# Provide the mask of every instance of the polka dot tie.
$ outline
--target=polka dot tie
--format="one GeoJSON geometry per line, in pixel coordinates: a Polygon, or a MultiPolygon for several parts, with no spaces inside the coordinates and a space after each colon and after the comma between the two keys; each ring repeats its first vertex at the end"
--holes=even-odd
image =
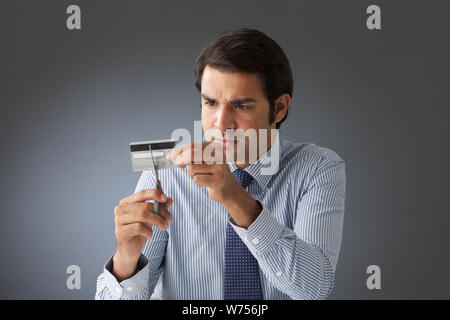
{"type": "MultiPolygon", "coordinates": [[[[260,274],[258,263],[245,244],[233,228],[228,222],[226,234],[225,257],[224,293],[224,300],[263,300],[261,285],[260,274]]],[[[244,170],[240,169],[236,169],[233,174],[242,187],[245,189],[254,178],[244,170]]]]}

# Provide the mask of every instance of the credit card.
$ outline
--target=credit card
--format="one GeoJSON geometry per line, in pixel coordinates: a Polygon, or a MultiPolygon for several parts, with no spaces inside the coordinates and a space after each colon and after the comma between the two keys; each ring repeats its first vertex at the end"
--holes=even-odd
{"type": "Polygon", "coordinates": [[[177,140],[173,139],[169,139],[167,140],[155,140],[151,141],[131,142],[130,144],[131,160],[133,171],[154,170],[153,169],[161,170],[160,169],[176,168],[177,167],[175,163],[167,160],[166,156],[169,151],[175,147],[177,140]],[[152,166],[154,161],[155,168],[152,166]],[[153,162],[152,160],[153,155],[153,162]]]}

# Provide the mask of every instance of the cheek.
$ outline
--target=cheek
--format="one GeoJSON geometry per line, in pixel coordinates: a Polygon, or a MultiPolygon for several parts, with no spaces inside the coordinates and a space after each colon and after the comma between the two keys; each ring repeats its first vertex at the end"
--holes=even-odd
{"type": "Polygon", "coordinates": [[[264,108],[264,112],[262,112],[259,114],[258,119],[257,121],[260,128],[268,128],[270,125],[269,121],[270,119],[270,110],[269,106],[266,106],[266,108],[264,108]]]}
{"type": "Polygon", "coordinates": [[[209,129],[214,128],[214,119],[211,115],[210,113],[202,111],[201,116],[201,125],[204,132],[205,134],[209,129]]]}
{"type": "Polygon", "coordinates": [[[239,127],[246,130],[246,129],[253,128],[260,128],[262,123],[261,119],[261,115],[257,113],[253,114],[247,114],[240,117],[237,121],[239,127]]]}
{"type": "Polygon", "coordinates": [[[207,112],[205,112],[205,107],[202,107],[201,112],[201,118],[202,122],[207,119],[208,115],[207,117],[207,112]]]}
{"type": "Polygon", "coordinates": [[[203,123],[208,126],[211,127],[213,127],[217,119],[217,113],[213,110],[207,109],[209,108],[204,107],[202,110],[201,114],[202,122],[203,123]]]}

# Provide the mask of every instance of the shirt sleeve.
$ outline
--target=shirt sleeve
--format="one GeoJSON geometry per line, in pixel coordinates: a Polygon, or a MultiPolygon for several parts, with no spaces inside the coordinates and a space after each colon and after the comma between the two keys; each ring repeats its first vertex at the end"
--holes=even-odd
{"type": "Polygon", "coordinates": [[[334,286],[334,274],[340,249],[343,226],[346,178],[344,161],[324,158],[310,180],[306,191],[298,202],[294,229],[291,229],[280,223],[266,206],[262,205],[263,209],[258,217],[247,229],[239,227],[230,221],[230,223],[258,261],[261,270],[270,282],[279,290],[294,299],[326,299],[330,294],[334,286]]]}
{"type": "Polygon", "coordinates": [[[107,262],[104,267],[103,273],[97,278],[97,290],[95,298],[97,300],[146,300],[150,298],[149,281],[149,268],[147,259],[141,254],[138,261],[137,271],[135,275],[125,280],[118,282],[114,275],[112,274],[113,266],[113,258],[111,257],[107,262]]]}
{"type": "MultiPolygon", "coordinates": [[[[157,283],[163,272],[163,260],[166,250],[168,238],[168,232],[155,227],[152,228],[153,233],[152,237],[146,242],[138,260],[137,271],[132,277],[119,282],[112,273],[113,267],[113,261],[112,257],[108,260],[104,266],[103,271],[98,277],[95,298],[97,300],[149,300],[157,283]]],[[[143,171],[136,187],[135,193],[145,189],[150,189],[154,188],[153,181],[153,177],[149,171],[143,171]]]]}

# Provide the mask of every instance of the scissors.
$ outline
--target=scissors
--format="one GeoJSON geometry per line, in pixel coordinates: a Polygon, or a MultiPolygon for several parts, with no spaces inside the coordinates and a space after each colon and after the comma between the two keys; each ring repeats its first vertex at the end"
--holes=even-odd
{"type": "MultiPolygon", "coordinates": [[[[156,167],[154,162],[152,150],[150,145],[149,144],[149,149],[152,161],[154,173],[155,173],[156,181],[156,187],[159,191],[163,193],[162,186],[161,188],[161,183],[158,176],[158,170],[156,167]]],[[[158,215],[160,215],[160,203],[156,201],[155,200],[154,209],[154,213],[158,215]]],[[[166,203],[162,203],[163,208],[167,209],[167,207],[166,203]]]]}

